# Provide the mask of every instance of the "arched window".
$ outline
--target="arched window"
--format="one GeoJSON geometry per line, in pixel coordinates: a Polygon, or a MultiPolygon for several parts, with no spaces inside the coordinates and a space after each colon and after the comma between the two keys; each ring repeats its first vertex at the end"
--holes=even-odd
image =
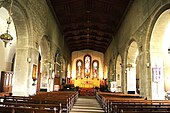
{"type": "Polygon", "coordinates": [[[84,70],[85,68],[84,73],[86,78],[90,77],[91,67],[91,56],[89,55],[85,55],[84,58],[84,63],[85,67],[84,70]]]}
{"type": "Polygon", "coordinates": [[[83,65],[83,61],[81,60],[77,60],[76,63],[76,78],[82,78],[82,73],[83,65]]]}
{"type": "Polygon", "coordinates": [[[98,78],[99,76],[99,62],[96,60],[94,60],[92,64],[93,68],[93,78],[98,78]]]}

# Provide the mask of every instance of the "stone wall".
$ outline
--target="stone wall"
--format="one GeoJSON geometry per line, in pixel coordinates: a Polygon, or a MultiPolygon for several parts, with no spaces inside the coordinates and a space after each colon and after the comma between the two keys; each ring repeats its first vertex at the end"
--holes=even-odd
{"type": "Polygon", "coordinates": [[[13,82],[13,94],[16,95],[27,95],[31,92],[32,86],[32,66],[33,64],[38,65],[39,50],[39,46],[42,49],[47,49],[47,48],[44,48],[41,44],[41,40],[45,37],[46,42],[48,47],[47,52],[40,55],[43,56],[47,56],[42,58],[49,60],[47,61],[50,62],[54,61],[54,58],[57,51],[59,49],[62,56],[68,62],[70,62],[70,53],[67,46],[66,45],[58,24],[48,5],[46,0],[15,0],[14,3],[13,9],[13,13],[12,17],[14,21],[14,25],[16,26],[17,37],[16,56],[15,70],[15,74],[13,82]],[[27,58],[31,58],[31,62],[27,63],[27,58]],[[20,88],[21,84],[23,86],[20,88]],[[18,82],[18,81],[22,81],[23,82],[18,82]]]}
{"type": "MultiPolygon", "coordinates": [[[[151,90],[151,69],[146,66],[147,63],[150,62],[150,58],[149,51],[150,53],[149,46],[150,37],[153,27],[153,26],[157,18],[157,15],[168,7],[166,4],[169,4],[169,0],[135,0],[128,11],[122,23],[111,44],[107,50],[105,54],[105,61],[106,65],[109,65],[109,59],[113,59],[116,55],[116,53],[120,53],[122,58],[123,58],[123,65],[122,70],[123,68],[122,75],[126,76],[124,72],[126,68],[127,52],[129,46],[132,40],[136,41],[138,45],[139,55],[139,61],[140,73],[139,73],[142,78],[140,82],[141,94],[143,96],[149,98],[151,98],[152,95],[151,90]],[[163,9],[164,5],[166,8],[163,9]]],[[[125,91],[127,89],[124,89],[124,93],[125,91]]]]}

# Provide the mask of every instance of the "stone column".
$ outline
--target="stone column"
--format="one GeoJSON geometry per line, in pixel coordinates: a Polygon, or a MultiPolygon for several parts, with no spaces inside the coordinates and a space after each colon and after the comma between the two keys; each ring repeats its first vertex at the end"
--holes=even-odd
{"type": "Polygon", "coordinates": [[[23,96],[27,96],[28,94],[27,86],[28,78],[29,78],[28,75],[29,63],[27,61],[28,52],[28,48],[18,48],[20,49],[16,49],[16,54],[15,65],[14,72],[12,90],[13,95],[21,96],[21,95],[23,96]]]}
{"type": "Polygon", "coordinates": [[[145,52],[145,57],[144,64],[145,62],[144,67],[145,71],[144,69],[145,83],[144,82],[145,85],[144,89],[145,91],[145,97],[147,97],[147,99],[152,99],[152,80],[151,71],[150,56],[150,52],[146,51],[145,52]],[[146,66],[147,63],[149,63],[149,66],[146,66]]]}
{"type": "Polygon", "coordinates": [[[121,77],[122,83],[122,92],[126,94],[127,92],[127,75],[126,64],[125,59],[122,63],[122,79],[121,77]]]}
{"type": "Polygon", "coordinates": [[[149,58],[149,52],[146,50],[140,53],[140,58],[139,62],[140,66],[139,77],[139,81],[140,95],[146,98],[147,96],[147,99],[151,99],[151,93],[152,89],[151,86],[151,82],[152,78],[151,77],[151,71],[150,67],[151,68],[149,64],[150,63],[149,58]]]}
{"type": "MultiPolygon", "coordinates": [[[[33,64],[37,65],[38,61],[38,55],[36,50],[29,48],[17,48],[16,51],[16,56],[14,69],[13,86],[12,91],[13,95],[22,96],[27,96],[31,93],[33,88],[32,87],[33,82],[32,78],[32,74],[33,64]],[[29,58],[32,60],[28,61],[28,59],[29,58]]],[[[38,70],[38,67],[37,68],[38,70]]]]}

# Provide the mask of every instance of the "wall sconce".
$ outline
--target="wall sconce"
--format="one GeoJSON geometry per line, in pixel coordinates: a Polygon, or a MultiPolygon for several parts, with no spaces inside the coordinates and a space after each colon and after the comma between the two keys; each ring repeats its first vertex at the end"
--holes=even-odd
{"type": "Polygon", "coordinates": [[[170,48],[168,48],[168,54],[170,54],[170,48]]]}
{"type": "Polygon", "coordinates": [[[27,58],[27,62],[30,63],[31,63],[32,59],[31,58],[27,58]]]}
{"type": "Polygon", "coordinates": [[[150,66],[150,63],[146,63],[147,68],[151,67],[150,66]]]}
{"type": "Polygon", "coordinates": [[[132,64],[128,63],[126,67],[127,68],[132,68],[132,64]]]}
{"type": "Polygon", "coordinates": [[[127,70],[125,70],[125,74],[127,74],[127,70]]]}
{"type": "Polygon", "coordinates": [[[27,58],[27,62],[30,63],[31,63],[32,59],[31,58],[27,58]]]}
{"type": "Polygon", "coordinates": [[[36,82],[34,81],[38,80],[34,77],[32,77],[33,82],[32,86],[35,86],[36,84],[36,82]]]}

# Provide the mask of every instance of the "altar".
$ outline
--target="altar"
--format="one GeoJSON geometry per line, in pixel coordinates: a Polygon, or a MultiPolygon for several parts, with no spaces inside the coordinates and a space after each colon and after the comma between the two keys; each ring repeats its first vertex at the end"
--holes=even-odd
{"type": "Polygon", "coordinates": [[[82,96],[94,96],[96,91],[96,89],[94,88],[79,88],[79,95],[82,96]]]}
{"type": "Polygon", "coordinates": [[[100,87],[100,82],[102,81],[97,78],[76,78],[72,80],[72,84],[73,82],[75,87],[86,88],[91,88],[100,87]]]}

